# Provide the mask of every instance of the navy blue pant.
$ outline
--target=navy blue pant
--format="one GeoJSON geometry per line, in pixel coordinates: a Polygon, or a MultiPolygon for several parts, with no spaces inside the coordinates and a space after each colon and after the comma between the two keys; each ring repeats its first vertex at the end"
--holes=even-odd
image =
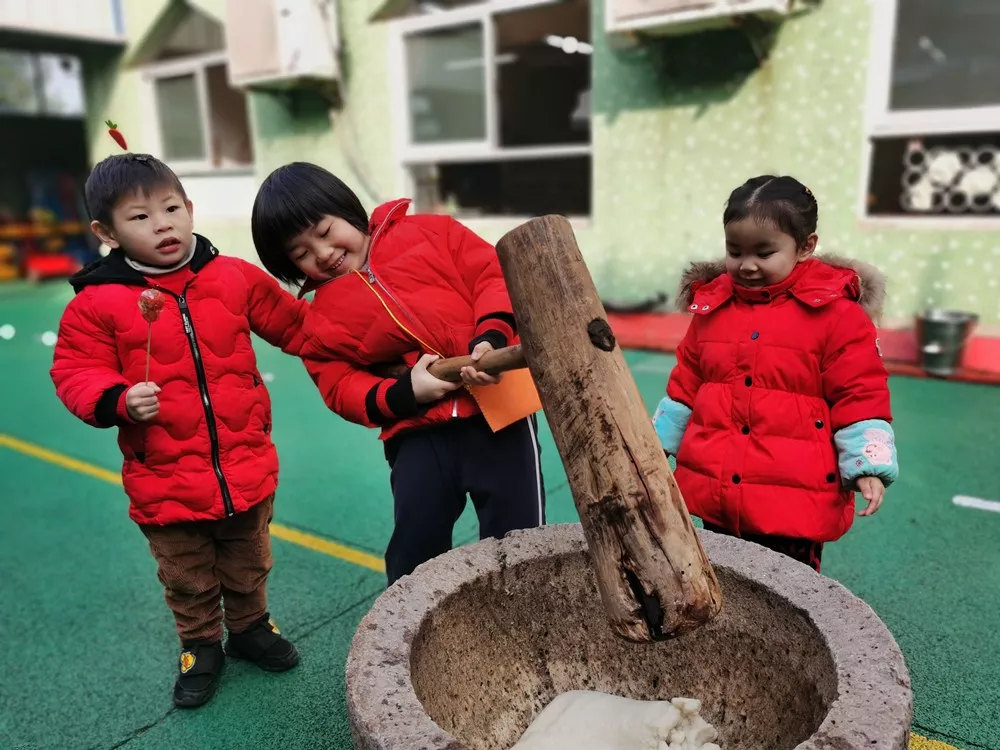
{"type": "Polygon", "coordinates": [[[537,421],[533,418],[518,422],[496,433],[492,432],[484,418],[478,416],[397,435],[386,444],[386,456],[390,464],[395,520],[394,530],[385,555],[386,569],[389,585],[421,564],[450,550],[453,544],[453,529],[470,496],[479,520],[480,538],[503,537],[508,531],[541,526],[545,517],[545,499],[537,434],[537,421]]]}

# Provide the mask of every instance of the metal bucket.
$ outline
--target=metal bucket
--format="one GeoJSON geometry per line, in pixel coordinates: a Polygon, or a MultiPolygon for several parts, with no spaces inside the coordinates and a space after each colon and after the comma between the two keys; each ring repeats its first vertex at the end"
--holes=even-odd
{"type": "Polygon", "coordinates": [[[916,317],[916,332],[920,355],[920,365],[927,374],[938,377],[947,377],[953,374],[960,364],[964,349],[978,320],[978,315],[957,311],[931,309],[916,317]]]}

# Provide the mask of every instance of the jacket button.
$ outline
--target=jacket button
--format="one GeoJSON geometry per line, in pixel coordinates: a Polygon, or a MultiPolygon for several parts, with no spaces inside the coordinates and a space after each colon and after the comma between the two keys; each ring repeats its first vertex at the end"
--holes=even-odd
{"type": "Polygon", "coordinates": [[[746,425],[744,426],[743,426],[741,430],[742,434],[747,435],[751,432],[750,426],[746,425]]]}
{"type": "Polygon", "coordinates": [[[752,377],[747,376],[749,377],[746,377],[744,382],[745,386],[749,387],[753,385],[753,381],[752,377]]]}
{"type": "Polygon", "coordinates": [[[826,481],[829,482],[834,482],[836,479],[836,475],[832,473],[829,473],[826,477],[826,481]]]}
{"type": "Polygon", "coordinates": [[[822,420],[817,420],[815,423],[815,427],[818,429],[822,429],[824,426],[824,421],[822,420]]]}
{"type": "Polygon", "coordinates": [[[759,332],[753,332],[751,336],[752,341],[753,340],[757,340],[759,337],[759,332]]]}
{"type": "Polygon", "coordinates": [[[734,484],[740,484],[741,480],[741,479],[740,475],[736,474],[734,474],[732,478],[733,485],[734,484]]]}

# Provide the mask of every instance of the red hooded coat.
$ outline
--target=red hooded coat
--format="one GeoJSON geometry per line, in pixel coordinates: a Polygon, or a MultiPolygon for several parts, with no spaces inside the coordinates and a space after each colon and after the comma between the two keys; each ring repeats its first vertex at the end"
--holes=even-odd
{"type": "Polygon", "coordinates": [[[676,478],[692,515],[743,534],[766,534],[832,542],[850,528],[854,515],[854,490],[842,485],[834,434],[843,428],[870,420],[891,421],[890,396],[872,317],[878,317],[884,295],[884,281],[877,270],[856,262],[831,258],[805,260],[783,283],[759,290],[735,286],[721,263],[693,265],[682,282],[681,304],[695,316],[677,352],[678,362],[668,382],[667,399],[691,410],[677,456],[676,478]]]}
{"type": "Polygon", "coordinates": [[[315,329],[324,331],[320,339],[325,351],[321,357],[304,357],[304,362],[328,407],[347,420],[370,427],[381,427],[384,441],[403,431],[476,415],[480,410],[469,392],[462,388],[443,400],[425,407],[415,404],[408,375],[400,379],[375,374],[384,366],[401,364],[412,367],[424,352],[450,357],[469,355],[471,342],[486,339],[498,348],[515,343],[514,317],[495,248],[454,219],[439,215],[406,215],[410,201],[403,199],[382,205],[373,212],[369,228],[370,242],[368,269],[346,275],[318,285],[306,283],[301,294],[317,289],[311,308],[315,329]]]}
{"type": "Polygon", "coordinates": [[[127,264],[119,251],[83,269],[70,280],[77,293],[62,315],[51,374],[58,396],[73,414],[93,427],[119,427],[118,442],[123,455],[123,485],[131,502],[130,517],[138,523],[159,525],[221,518],[247,510],[276,491],[279,460],[270,437],[271,407],[269,395],[258,370],[250,336],[252,331],[290,354],[300,354],[306,338],[301,327],[309,305],[284,291],[268,273],[240,259],[221,255],[205,238],[198,236],[195,255],[187,266],[163,276],[147,278],[127,264]],[[161,290],[166,303],[158,319],[152,323],[150,379],[161,387],[159,415],[150,422],[135,423],[124,408],[127,389],[145,378],[148,327],[137,304],[141,293],[152,286],[161,290]]]}

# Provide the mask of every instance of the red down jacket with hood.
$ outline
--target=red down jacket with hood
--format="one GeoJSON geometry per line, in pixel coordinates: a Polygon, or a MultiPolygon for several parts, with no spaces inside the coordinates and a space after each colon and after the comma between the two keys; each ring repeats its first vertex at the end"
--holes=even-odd
{"type": "Polygon", "coordinates": [[[855,491],[842,487],[833,433],[864,420],[892,421],[887,372],[881,360],[873,318],[878,319],[884,297],[884,279],[877,270],[863,263],[826,256],[801,262],[785,282],[759,290],[734,285],[722,262],[694,264],[684,276],[679,303],[695,316],[677,352],[677,364],[668,382],[667,397],[693,410],[676,457],[676,479],[692,515],[743,534],[769,534],[825,542],[840,538],[853,524],[855,491]]]}
{"type": "Polygon", "coordinates": [[[204,238],[196,235],[196,252],[188,265],[166,275],[147,278],[127,264],[117,251],[83,269],[70,280],[76,294],[62,315],[51,374],[58,396],[73,414],[93,427],[119,427],[118,443],[123,454],[123,484],[130,501],[130,516],[136,523],[159,525],[221,518],[247,510],[276,491],[279,462],[270,436],[271,408],[269,395],[257,368],[250,332],[291,354],[300,354],[305,340],[302,324],[309,306],[282,289],[269,274],[241,259],[223,256],[204,238]],[[147,326],[138,306],[139,295],[151,286],[161,290],[166,305],[152,326],[150,380],[161,387],[159,415],[149,422],[136,423],[128,416],[124,401],[127,388],[145,379],[147,326]]]}
{"type": "Polygon", "coordinates": [[[433,404],[418,406],[414,401],[408,374],[398,379],[375,374],[385,366],[403,364],[411,368],[424,352],[449,357],[469,355],[472,343],[487,339],[496,349],[516,342],[512,309],[495,248],[451,217],[439,215],[406,215],[411,201],[403,199],[379,206],[371,216],[368,268],[316,285],[307,282],[300,294],[316,291],[309,315],[318,317],[312,327],[324,331],[321,338],[324,354],[302,359],[328,407],[347,420],[370,427],[379,427],[384,441],[401,432],[479,414],[479,407],[464,387],[433,404]]]}

